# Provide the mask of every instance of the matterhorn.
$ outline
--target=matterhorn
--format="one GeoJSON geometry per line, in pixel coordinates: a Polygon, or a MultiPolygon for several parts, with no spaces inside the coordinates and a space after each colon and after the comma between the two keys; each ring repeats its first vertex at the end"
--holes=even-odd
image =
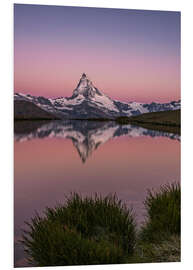
{"type": "MultiPolygon", "coordinates": [[[[36,97],[29,94],[16,93],[14,96],[14,115],[15,119],[38,119],[42,118],[63,119],[113,119],[120,116],[131,116],[151,112],[173,110],[180,109],[180,101],[172,101],[168,103],[157,103],[153,102],[148,104],[136,102],[124,102],[112,99],[94,86],[92,82],[85,73],[83,73],[76,87],[73,92],[71,97],[62,97],[53,99],[40,96],[36,97]]],[[[128,99],[129,97],[129,89],[128,91],[128,99]]]]}
{"type": "Polygon", "coordinates": [[[102,92],[101,94],[100,92],[97,88],[93,86],[92,82],[88,79],[85,73],[83,73],[78,84],[76,89],[73,92],[73,97],[75,97],[80,94],[81,95],[82,95],[86,98],[93,98],[96,94],[102,96],[102,92]]]}

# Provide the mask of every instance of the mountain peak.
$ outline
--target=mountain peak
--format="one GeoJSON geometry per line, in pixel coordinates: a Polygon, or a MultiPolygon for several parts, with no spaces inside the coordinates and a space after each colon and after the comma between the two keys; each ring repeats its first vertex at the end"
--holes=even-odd
{"type": "Polygon", "coordinates": [[[96,94],[101,96],[102,95],[99,90],[95,87],[94,86],[91,80],[89,80],[86,74],[87,73],[83,73],[78,84],[76,88],[73,92],[73,97],[75,97],[79,95],[83,95],[86,98],[93,98],[96,94]]]}

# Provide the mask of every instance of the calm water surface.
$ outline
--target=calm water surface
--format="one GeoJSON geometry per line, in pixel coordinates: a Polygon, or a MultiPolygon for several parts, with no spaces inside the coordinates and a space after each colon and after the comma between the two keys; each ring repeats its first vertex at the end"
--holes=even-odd
{"type": "Polygon", "coordinates": [[[33,215],[36,210],[41,214],[46,206],[54,206],[58,202],[62,202],[64,198],[64,194],[68,194],[75,191],[79,192],[84,196],[93,194],[96,192],[106,195],[110,193],[114,193],[128,205],[133,207],[135,211],[138,224],[140,224],[144,219],[145,212],[143,206],[143,202],[148,188],[157,188],[161,185],[166,183],[180,180],[180,136],[169,133],[155,131],[129,125],[125,126],[120,126],[110,122],[72,121],[55,121],[51,122],[19,122],[15,123],[15,163],[14,178],[15,184],[14,188],[15,226],[15,266],[26,266],[25,256],[22,247],[17,242],[21,236],[21,228],[25,228],[24,222],[29,220],[33,215]]]}

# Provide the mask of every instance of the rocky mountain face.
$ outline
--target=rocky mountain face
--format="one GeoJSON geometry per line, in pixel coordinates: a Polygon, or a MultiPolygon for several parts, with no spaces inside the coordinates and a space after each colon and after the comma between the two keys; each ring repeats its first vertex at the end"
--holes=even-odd
{"type": "Polygon", "coordinates": [[[32,139],[57,138],[70,139],[77,151],[83,163],[87,162],[86,161],[98,147],[102,145],[109,140],[115,138],[122,136],[126,136],[129,138],[145,136],[156,137],[167,137],[176,140],[180,140],[180,135],[166,132],[162,132],[154,130],[151,130],[141,127],[134,126],[129,124],[127,125],[121,126],[117,124],[113,121],[99,122],[101,121],[88,121],[62,120],[56,121],[16,121],[14,128],[14,137],[16,142],[21,142],[32,139]]]}
{"type": "MultiPolygon", "coordinates": [[[[151,112],[161,111],[172,110],[180,109],[180,101],[174,101],[167,103],[154,103],[146,104],[135,102],[131,102],[127,103],[114,100],[109,97],[98,90],[88,78],[85,73],[83,73],[78,84],[71,97],[61,97],[53,99],[49,98],[42,97],[38,97],[17,93],[13,96],[15,101],[27,101],[34,104],[43,110],[51,114],[53,118],[68,119],[96,119],[98,118],[113,119],[120,116],[131,116],[151,112]]],[[[15,118],[17,118],[17,114],[18,108],[17,103],[15,103],[15,118]]]]}
{"type": "Polygon", "coordinates": [[[27,100],[15,100],[14,103],[14,117],[19,120],[23,120],[27,119],[31,120],[35,119],[39,120],[44,119],[60,119],[53,114],[45,110],[33,103],[27,100]]]}

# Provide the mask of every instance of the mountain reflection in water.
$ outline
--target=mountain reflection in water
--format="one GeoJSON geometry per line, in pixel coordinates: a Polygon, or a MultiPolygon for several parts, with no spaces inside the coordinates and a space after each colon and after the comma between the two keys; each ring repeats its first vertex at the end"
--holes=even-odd
{"type": "Polygon", "coordinates": [[[83,163],[85,163],[88,158],[98,147],[106,142],[111,139],[122,136],[135,137],[145,136],[156,137],[167,137],[171,139],[178,140],[180,141],[180,135],[167,132],[163,132],[155,130],[150,130],[142,127],[131,125],[119,125],[112,121],[102,122],[104,121],[90,121],[68,120],[63,121],[16,121],[14,125],[14,138],[16,142],[22,142],[28,140],[35,139],[54,138],[58,138],[71,139],[74,145],[78,152],[83,163]]]}

